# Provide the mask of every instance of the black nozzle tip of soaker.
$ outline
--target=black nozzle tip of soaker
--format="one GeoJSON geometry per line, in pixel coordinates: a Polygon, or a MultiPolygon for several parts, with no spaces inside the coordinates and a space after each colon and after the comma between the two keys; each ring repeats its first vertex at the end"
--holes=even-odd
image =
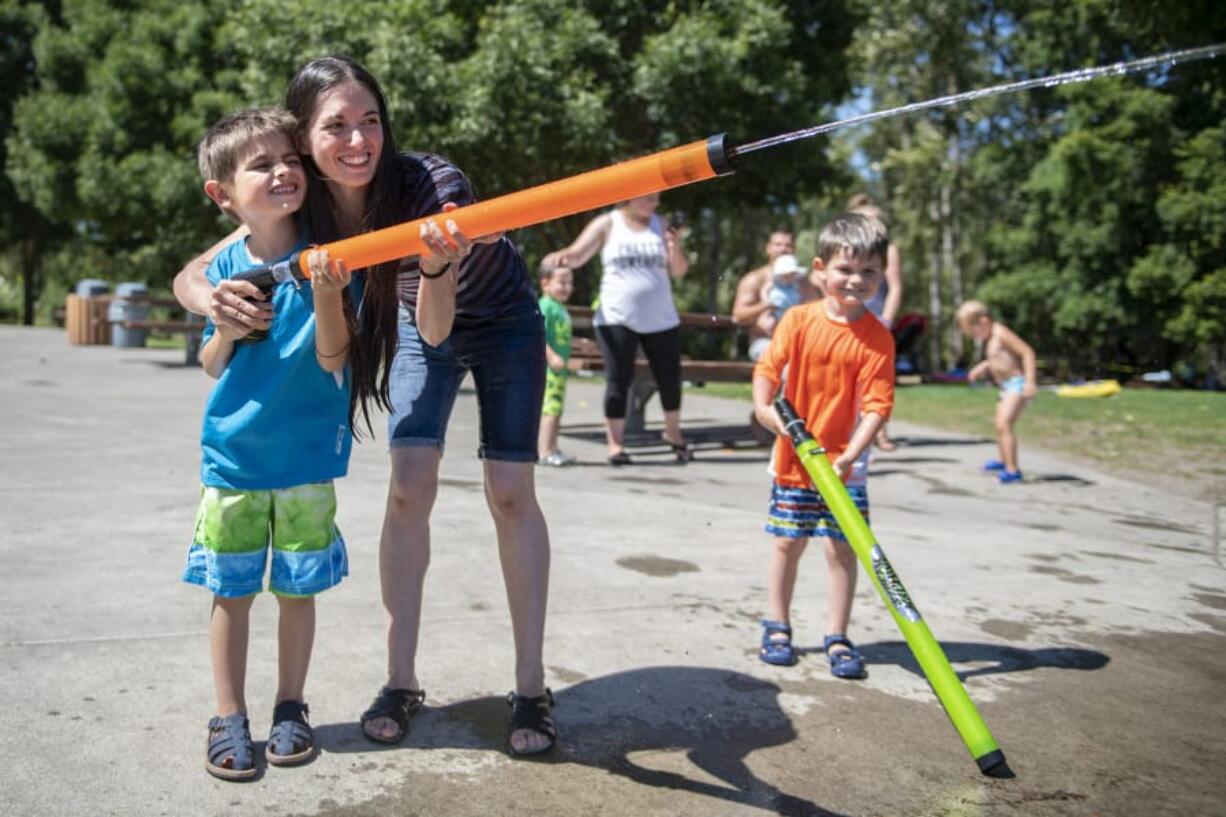
{"type": "Polygon", "coordinates": [[[734,160],[734,151],[728,143],[728,137],[726,133],[721,133],[709,137],[706,144],[707,157],[711,167],[717,175],[725,175],[735,172],[734,160]]]}
{"type": "Polygon", "coordinates": [[[1012,779],[1016,776],[1009,766],[1002,751],[998,749],[976,758],[976,761],[982,774],[997,779],[1012,779]]]}

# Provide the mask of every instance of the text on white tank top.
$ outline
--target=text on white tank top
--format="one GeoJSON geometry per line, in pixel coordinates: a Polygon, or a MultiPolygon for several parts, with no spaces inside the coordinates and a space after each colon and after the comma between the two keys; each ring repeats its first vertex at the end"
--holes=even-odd
{"type": "Polygon", "coordinates": [[[602,273],[599,306],[593,321],[598,325],[623,325],[640,334],[659,332],[676,327],[680,322],[674,302],[661,221],[658,216],[653,215],[647,228],[635,230],[630,227],[620,209],[611,211],[611,224],[609,234],[601,250],[602,273]]]}

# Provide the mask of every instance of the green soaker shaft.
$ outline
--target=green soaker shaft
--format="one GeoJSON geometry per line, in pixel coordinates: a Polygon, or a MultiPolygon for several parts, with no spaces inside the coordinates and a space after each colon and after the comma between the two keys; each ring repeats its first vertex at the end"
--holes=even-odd
{"type": "Polygon", "coordinates": [[[1012,777],[1004,756],[970,698],[869,528],[826,456],[786,398],[780,396],[774,404],[787,429],[796,452],[818,491],[829,507],[860,562],[872,580],[912,652],[958,733],[983,774],[995,777],[1012,777]]]}

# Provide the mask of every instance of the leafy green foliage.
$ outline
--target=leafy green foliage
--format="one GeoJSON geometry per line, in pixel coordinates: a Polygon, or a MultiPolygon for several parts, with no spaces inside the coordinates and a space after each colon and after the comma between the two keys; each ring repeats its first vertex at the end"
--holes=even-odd
{"type": "MultiPolygon", "coordinates": [[[[202,195],[192,160],[194,145],[209,123],[236,107],[279,102],[288,78],[306,60],[324,53],[348,53],[363,62],[385,87],[399,148],[445,153],[466,169],[483,197],[508,192],[729,129],[745,139],[805,124],[848,88],[844,50],[851,32],[844,0],[809,2],[714,0],[700,3],[534,0],[477,3],[460,0],[399,0],[357,8],[320,0],[177,3],[161,0],[108,3],[97,0],[69,0],[58,17],[42,14],[31,26],[37,82],[21,91],[8,133],[11,150],[6,170],[21,200],[73,236],[52,249],[46,268],[55,274],[85,277],[66,260],[89,256],[92,276],[166,285],[181,262],[225,232],[226,224],[202,195]]],[[[682,209],[721,241],[693,244],[711,274],[693,273],[680,294],[684,305],[704,307],[716,267],[741,271],[755,261],[767,224],[831,175],[825,155],[817,146],[782,163],[754,163],[768,174],[746,174],[721,188],[670,194],[667,209],[682,209]]],[[[581,216],[516,234],[530,262],[571,239],[589,216],[581,216]]],[[[590,293],[596,283],[590,276],[579,287],[590,293]]]]}

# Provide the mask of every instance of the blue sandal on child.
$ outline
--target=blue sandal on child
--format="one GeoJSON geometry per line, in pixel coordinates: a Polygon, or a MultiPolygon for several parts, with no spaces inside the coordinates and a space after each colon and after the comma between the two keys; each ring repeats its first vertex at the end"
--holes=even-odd
{"type": "Polygon", "coordinates": [[[305,703],[291,700],[279,702],[274,709],[273,724],[266,746],[265,756],[268,763],[275,766],[291,766],[306,762],[314,755],[315,749],[314,735],[308,721],[309,709],[305,703]]]}
{"type": "Polygon", "coordinates": [[[763,619],[761,623],[763,627],[763,633],[759,657],[761,661],[772,665],[787,666],[795,665],[798,659],[796,651],[791,642],[792,629],[786,622],[767,620],[763,619]]]}
{"type": "Polygon", "coordinates": [[[254,763],[254,749],[250,733],[248,720],[244,714],[237,713],[225,717],[215,716],[208,723],[209,732],[206,751],[206,770],[215,777],[231,781],[248,780],[258,773],[254,763]]]}
{"type": "Polygon", "coordinates": [[[863,658],[852,642],[843,634],[831,634],[825,636],[823,640],[823,647],[830,665],[831,673],[836,677],[844,679],[862,679],[867,677],[867,672],[863,658]],[[831,653],[830,648],[837,645],[844,645],[847,649],[831,653]]]}

